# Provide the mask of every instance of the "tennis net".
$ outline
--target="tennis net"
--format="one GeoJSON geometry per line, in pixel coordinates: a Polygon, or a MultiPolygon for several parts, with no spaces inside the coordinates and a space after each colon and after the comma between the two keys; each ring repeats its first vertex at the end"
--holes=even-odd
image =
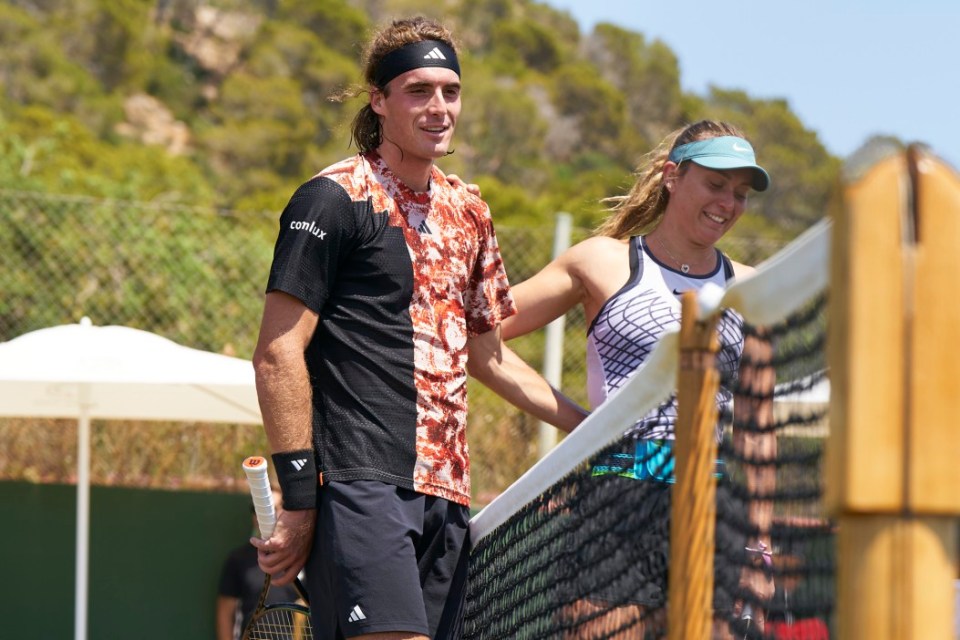
{"type": "MultiPolygon", "coordinates": [[[[615,639],[664,637],[667,631],[668,581],[684,577],[669,575],[670,516],[674,458],[671,441],[641,438],[634,427],[638,417],[675,412],[679,337],[667,332],[642,368],[571,434],[471,521],[472,551],[462,637],[470,639],[539,638],[615,639]]],[[[704,291],[699,298],[702,314],[733,310],[742,318],[745,341],[755,337],[770,347],[750,361],[745,350],[740,366],[775,371],[777,384],[760,393],[735,372],[724,376],[720,384],[734,399],[719,416],[713,602],[715,636],[731,632],[738,638],[761,638],[778,629],[804,629],[802,637],[828,637],[834,599],[833,528],[823,513],[821,473],[829,393],[825,349],[830,227],[823,221],[758,268],[756,274],[732,286],[719,300],[704,291]],[[773,403],[772,417],[763,420],[736,408],[764,402],[773,403]],[[762,532],[755,523],[767,512],[768,529],[762,532]]]]}

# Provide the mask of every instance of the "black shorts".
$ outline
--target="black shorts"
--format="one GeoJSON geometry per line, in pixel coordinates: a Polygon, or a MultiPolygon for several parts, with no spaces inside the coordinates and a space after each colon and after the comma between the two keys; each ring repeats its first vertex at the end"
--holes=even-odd
{"type": "MultiPolygon", "coordinates": [[[[576,506],[572,514],[578,521],[573,541],[576,549],[568,556],[575,565],[566,572],[577,577],[572,586],[574,593],[566,595],[569,601],[584,598],[614,606],[635,604],[658,609],[666,604],[669,574],[670,511],[673,485],[651,479],[639,480],[612,475],[593,476],[585,496],[576,506]]],[[[741,525],[746,518],[746,506],[732,494],[729,484],[722,479],[717,486],[717,518],[713,608],[718,615],[731,612],[738,594],[742,564],[731,560],[742,558],[748,538],[741,525]]]]}
{"type": "Polygon", "coordinates": [[[324,484],[319,491],[318,521],[306,575],[311,602],[313,633],[316,640],[336,640],[367,633],[397,631],[419,633],[432,638],[446,638],[448,626],[457,618],[465,593],[469,508],[452,502],[377,481],[359,480],[324,484]]]}

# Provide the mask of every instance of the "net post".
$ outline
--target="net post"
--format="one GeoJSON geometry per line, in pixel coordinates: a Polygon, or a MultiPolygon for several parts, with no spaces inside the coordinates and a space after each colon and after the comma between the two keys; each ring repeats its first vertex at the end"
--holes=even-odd
{"type": "Polygon", "coordinates": [[[960,333],[960,307],[949,293],[955,286],[956,273],[960,273],[960,176],[946,164],[916,144],[906,150],[913,189],[915,243],[912,247],[913,274],[907,311],[909,315],[908,408],[906,431],[906,500],[909,512],[917,515],[907,520],[909,563],[904,581],[911,585],[909,630],[912,637],[952,638],[955,600],[954,587],[960,507],[960,434],[955,423],[960,411],[960,361],[952,346],[960,333]]]}
{"type": "Polygon", "coordinates": [[[831,300],[829,314],[828,358],[831,374],[830,439],[827,449],[826,507],[833,512],[891,512],[902,508],[903,476],[901,420],[904,413],[904,319],[902,311],[905,294],[904,258],[902,252],[904,218],[902,208],[909,198],[906,166],[902,156],[893,156],[875,165],[868,174],[844,189],[841,201],[833,212],[833,236],[831,248],[831,300]]]}
{"type": "Polygon", "coordinates": [[[960,436],[956,424],[960,411],[960,360],[953,346],[960,335],[960,306],[949,292],[956,287],[956,278],[960,270],[960,176],[941,161],[913,146],[908,152],[909,164],[913,173],[916,231],[916,244],[914,248],[914,282],[910,303],[913,313],[910,335],[909,425],[907,447],[908,456],[907,501],[913,510],[933,515],[960,516],[960,436]]]}
{"type": "Polygon", "coordinates": [[[831,265],[830,345],[827,350],[831,373],[830,433],[827,449],[826,505],[837,521],[837,584],[838,628],[840,638],[866,637],[881,640],[895,640],[902,625],[903,605],[891,582],[900,565],[895,562],[896,550],[901,549],[896,513],[902,510],[904,489],[902,422],[905,410],[905,320],[903,311],[906,283],[902,248],[906,219],[903,208],[910,197],[907,170],[903,155],[895,155],[876,164],[865,176],[844,188],[841,208],[835,212],[831,265]]]}
{"type": "Polygon", "coordinates": [[[716,514],[714,466],[717,454],[715,431],[717,420],[716,394],[719,386],[719,374],[714,365],[719,343],[716,332],[717,314],[700,320],[695,292],[686,292],[681,299],[682,308],[677,389],[678,414],[675,432],[675,463],[676,483],[673,493],[670,534],[670,568],[668,626],[668,639],[673,640],[706,640],[710,637],[712,612],[715,518],[716,514]]]}
{"type": "MultiPolygon", "coordinates": [[[[557,389],[561,388],[563,364],[564,337],[566,316],[563,315],[549,323],[545,329],[545,343],[543,369],[542,373],[545,380],[557,389]]],[[[558,212],[555,217],[555,227],[552,252],[552,261],[556,259],[569,248],[571,239],[573,218],[571,214],[564,212],[558,212]]],[[[545,421],[540,421],[538,428],[538,457],[541,458],[548,454],[558,443],[558,429],[545,421]]]]}
{"type": "Polygon", "coordinates": [[[960,181],[934,159],[912,149],[877,163],[863,178],[845,188],[843,210],[836,213],[833,238],[830,366],[831,370],[831,430],[827,462],[827,505],[838,521],[838,588],[839,638],[951,638],[957,525],[960,502],[955,489],[960,479],[960,466],[956,462],[960,439],[953,423],[960,404],[960,366],[948,347],[960,328],[960,311],[948,295],[960,262],[960,181]]]}

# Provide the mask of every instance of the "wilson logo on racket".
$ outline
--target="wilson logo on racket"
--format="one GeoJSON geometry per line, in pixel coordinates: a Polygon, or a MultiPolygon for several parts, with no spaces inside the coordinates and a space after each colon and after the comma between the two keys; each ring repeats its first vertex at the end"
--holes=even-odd
{"type": "Polygon", "coordinates": [[[290,461],[291,465],[295,468],[296,471],[301,471],[307,463],[309,459],[298,459],[290,461]]]}

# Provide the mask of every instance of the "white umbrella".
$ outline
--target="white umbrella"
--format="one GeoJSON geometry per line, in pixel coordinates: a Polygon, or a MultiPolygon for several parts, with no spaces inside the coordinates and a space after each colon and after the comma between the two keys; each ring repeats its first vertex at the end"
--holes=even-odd
{"type": "Polygon", "coordinates": [[[260,424],[261,419],[254,382],[254,371],[250,361],[189,348],[149,332],[121,326],[97,327],[85,317],[80,324],[63,325],[30,332],[0,345],[0,416],[78,418],[78,441],[75,639],[82,640],[86,635],[89,520],[90,420],[95,418],[260,424]]]}
{"type": "MultiPolygon", "coordinates": [[[[789,392],[784,388],[782,395],[776,396],[774,406],[774,417],[779,420],[786,420],[793,413],[807,415],[814,411],[823,411],[829,406],[831,389],[829,378],[823,376],[823,371],[796,381],[797,390],[789,392]]],[[[789,426],[779,432],[783,435],[789,435],[825,438],[829,432],[829,420],[825,417],[814,424],[805,424],[799,427],[789,426]]],[[[782,385],[778,385],[779,393],[782,385]]]]}

